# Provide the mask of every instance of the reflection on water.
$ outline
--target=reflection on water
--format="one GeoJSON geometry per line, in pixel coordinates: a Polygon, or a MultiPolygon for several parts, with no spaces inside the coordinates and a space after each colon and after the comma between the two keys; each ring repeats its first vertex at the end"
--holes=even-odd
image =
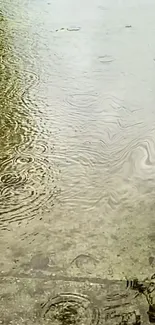
{"type": "MultiPolygon", "coordinates": [[[[4,238],[10,242],[8,256],[14,254],[15,246],[20,246],[18,272],[23,264],[29,265],[30,254],[53,254],[55,271],[81,276],[81,274],[113,278],[122,278],[129,275],[133,276],[140,273],[142,277],[151,273],[154,266],[155,230],[154,232],[155,158],[154,68],[155,44],[153,34],[155,26],[153,12],[155,8],[153,1],[121,2],[116,5],[115,1],[86,1],[82,4],[75,1],[26,1],[22,3],[10,4],[10,0],[4,5],[5,19],[1,14],[1,101],[0,156],[1,160],[0,169],[0,228],[18,233],[16,239],[12,239],[4,231],[4,238]],[[80,264],[71,263],[81,256],[80,264]],[[86,267],[88,256],[90,256],[90,267],[86,267]],[[144,18],[147,26],[143,26],[144,18]]],[[[12,271],[13,266],[7,257],[2,257],[4,265],[12,271]]]]}
{"type": "MultiPolygon", "coordinates": [[[[3,229],[5,224],[16,221],[20,221],[25,218],[32,218],[40,209],[47,208],[48,201],[50,201],[50,206],[54,204],[53,201],[56,196],[57,191],[57,187],[55,183],[55,177],[56,173],[53,171],[53,167],[46,156],[47,146],[45,142],[37,140],[37,125],[32,115],[29,114],[29,107],[27,103],[27,96],[28,90],[35,82],[35,75],[31,73],[28,78],[26,87],[22,90],[22,81],[20,75],[22,66],[22,62],[15,59],[13,55],[9,37],[10,30],[7,19],[1,15],[1,28],[0,30],[1,36],[0,40],[1,62],[0,105],[1,109],[0,130],[0,189],[1,193],[0,202],[0,223],[3,229]]],[[[23,77],[26,79],[26,75],[23,77]]]]}

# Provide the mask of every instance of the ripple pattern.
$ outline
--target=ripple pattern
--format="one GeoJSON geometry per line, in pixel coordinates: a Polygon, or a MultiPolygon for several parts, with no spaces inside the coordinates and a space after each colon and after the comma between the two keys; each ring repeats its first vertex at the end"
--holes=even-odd
{"type": "Polygon", "coordinates": [[[0,106],[1,110],[0,127],[0,218],[0,222],[1,230],[6,224],[26,219],[30,219],[36,216],[42,217],[42,213],[51,210],[59,191],[57,183],[58,179],[57,167],[52,160],[52,149],[48,149],[48,143],[37,138],[37,124],[35,117],[36,104],[32,101],[30,92],[39,82],[39,78],[36,73],[25,70],[23,75],[22,59],[18,58],[18,60],[13,56],[11,47],[7,36],[9,32],[7,21],[4,19],[0,21],[2,29],[0,29],[0,52],[1,60],[0,71],[1,75],[0,88],[0,106]]]}
{"type": "MultiPolygon", "coordinates": [[[[66,150],[66,167],[65,182],[70,186],[64,189],[63,196],[63,202],[72,207],[82,205],[83,209],[95,209],[98,205],[106,212],[117,209],[125,199],[129,201],[134,200],[140,190],[138,198],[140,202],[143,195],[142,182],[147,181],[145,187],[153,193],[153,187],[155,176],[155,167],[154,120],[150,124],[150,117],[145,117],[145,111],[141,110],[141,116],[139,119],[139,110],[131,106],[131,104],[125,105],[123,100],[108,94],[103,97],[99,96],[95,93],[84,93],[74,94],[65,98],[66,118],[70,124],[77,128],[75,134],[71,131],[71,135],[68,141],[68,150],[66,150]],[[73,182],[68,182],[70,177],[73,182]]],[[[62,160],[64,153],[62,150],[62,160]]]]}
{"type": "Polygon", "coordinates": [[[0,106],[1,110],[0,127],[0,155],[2,156],[4,152],[12,155],[15,150],[22,145],[28,147],[33,140],[36,132],[34,119],[29,115],[25,108],[25,104],[22,102],[21,87],[21,81],[19,69],[21,64],[20,60],[17,64],[15,57],[13,57],[12,50],[7,37],[10,31],[9,31],[7,22],[4,18],[4,20],[0,22],[2,27],[0,30],[1,35],[0,48],[1,61],[0,70],[1,77],[0,84],[0,106]]]}
{"type": "Polygon", "coordinates": [[[27,218],[31,218],[37,215],[41,215],[41,213],[47,211],[52,208],[59,191],[56,182],[57,176],[52,165],[46,160],[35,158],[33,156],[23,155],[21,156],[17,156],[10,160],[8,159],[4,160],[1,164],[0,191],[0,224],[2,225],[5,223],[11,223],[16,221],[20,221],[27,218]]]}
{"type": "Polygon", "coordinates": [[[97,325],[99,322],[99,310],[93,304],[89,299],[88,297],[83,295],[71,293],[61,293],[61,294],[53,298],[46,303],[42,305],[42,317],[47,320],[47,319],[55,323],[55,322],[59,325],[64,324],[64,319],[66,324],[70,324],[70,325],[74,324],[79,325],[86,324],[91,325],[97,325]]]}

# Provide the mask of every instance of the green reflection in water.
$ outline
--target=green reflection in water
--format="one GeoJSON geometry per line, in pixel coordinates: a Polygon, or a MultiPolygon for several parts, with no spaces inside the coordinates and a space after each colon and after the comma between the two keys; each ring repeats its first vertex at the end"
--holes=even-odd
{"type": "Polygon", "coordinates": [[[0,12],[0,77],[0,119],[0,157],[3,158],[9,155],[9,157],[17,150],[21,147],[23,148],[29,146],[33,139],[34,124],[27,111],[22,101],[22,93],[23,93],[20,75],[21,65],[20,60],[19,63],[13,52],[12,40],[10,30],[10,23],[0,12]]]}

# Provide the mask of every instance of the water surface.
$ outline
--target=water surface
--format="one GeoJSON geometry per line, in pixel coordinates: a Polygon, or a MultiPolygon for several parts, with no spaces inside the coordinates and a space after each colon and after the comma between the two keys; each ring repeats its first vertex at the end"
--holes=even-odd
{"type": "Polygon", "coordinates": [[[1,272],[19,273],[23,270],[29,274],[41,269],[53,274],[122,279],[135,276],[143,278],[153,273],[155,262],[155,224],[154,220],[155,174],[155,53],[155,42],[154,38],[155,24],[154,16],[155,6],[154,1],[108,1],[104,0],[88,1],[59,0],[7,1],[3,3],[0,15],[1,53],[0,107],[1,111],[0,126],[0,226],[1,237],[0,244],[1,272]]]}

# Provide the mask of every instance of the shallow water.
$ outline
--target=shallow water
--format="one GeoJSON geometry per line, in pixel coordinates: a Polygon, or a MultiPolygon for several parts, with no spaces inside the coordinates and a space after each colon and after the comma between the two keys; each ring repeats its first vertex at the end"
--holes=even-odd
{"type": "Polygon", "coordinates": [[[40,270],[50,274],[120,279],[136,276],[143,278],[152,274],[155,266],[155,223],[154,219],[155,175],[155,97],[154,93],[155,81],[155,41],[154,37],[155,25],[154,14],[155,6],[154,1],[108,1],[104,0],[78,2],[69,0],[65,1],[44,0],[22,1],[4,1],[0,16],[1,54],[0,107],[1,111],[0,126],[0,228],[1,235],[0,272],[15,274],[22,272],[30,274],[40,270]]]}

